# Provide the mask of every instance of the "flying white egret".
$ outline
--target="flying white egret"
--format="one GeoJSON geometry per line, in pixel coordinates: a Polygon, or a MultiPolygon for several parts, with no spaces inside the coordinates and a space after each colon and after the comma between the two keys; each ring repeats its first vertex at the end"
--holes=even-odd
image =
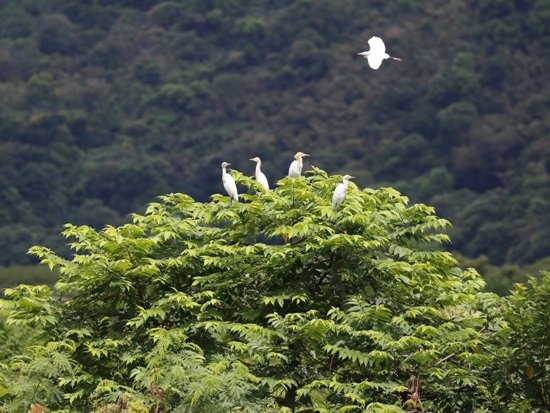
{"type": "Polygon", "coordinates": [[[357,54],[361,55],[367,59],[370,67],[375,70],[379,68],[385,59],[391,59],[401,61],[402,59],[388,55],[386,52],[386,48],[384,43],[381,38],[374,36],[367,41],[370,47],[370,51],[364,51],[357,54]]]}
{"type": "Polygon", "coordinates": [[[336,210],[343,200],[345,196],[349,184],[349,180],[354,178],[356,177],[352,176],[346,174],[343,178],[343,182],[337,185],[333,194],[332,201],[332,210],[336,210]]]}
{"type": "Polygon", "coordinates": [[[261,170],[261,159],[258,157],[253,157],[255,158],[250,158],[250,160],[256,162],[255,175],[257,182],[261,184],[263,188],[267,191],[269,191],[269,184],[267,179],[265,175],[261,170]]]}
{"type": "Polygon", "coordinates": [[[225,189],[231,199],[230,204],[232,200],[238,201],[238,193],[237,188],[235,182],[233,178],[226,170],[227,166],[230,166],[231,164],[226,162],[222,162],[221,166],[222,170],[222,182],[225,189]]]}
{"type": "Polygon", "coordinates": [[[291,164],[289,168],[288,175],[290,177],[297,177],[301,176],[301,174],[303,166],[303,162],[302,157],[306,157],[311,155],[309,155],[301,152],[297,152],[294,156],[294,160],[291,164]]]}

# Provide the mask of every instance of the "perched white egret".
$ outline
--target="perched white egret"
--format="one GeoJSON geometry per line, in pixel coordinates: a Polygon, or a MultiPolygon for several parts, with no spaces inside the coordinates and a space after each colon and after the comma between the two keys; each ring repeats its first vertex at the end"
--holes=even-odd
{"type": "Polygon", "coordinates": [[[228,194],[232,200],[238,201],[238,193],[237,189],[236,184],[233,178],[226,170],[227,166],[230,166],[231,164],[226,162],[222,162],[221,166],[222,170],[222,182],[225,189],[228,194]]]}
{"type": "Polygon", "coordinates": [[[289,168],[288,175],[290,177],[297,177],[301,176],[301,174],[303,166],[303,162],[302,157],[306,157],[311,155],[309,155],[301,152],[297,152],[294,156],[294,160],[291,164],[289,168]]]}
{"type": "Polygon", "coordinates": [[[377,69],[382,65],[383,60],[387,59],[391,59],[401,61],[402,59],[388,55],[386,52],[386,48],[384,43],[381,38],[374,36],[367,41],[370,47],[370,51],[364,51],[357,54],[361,55],[367,59],[369,66],[373,69],[377,69]]]}
{"type": "Polygon", "coordinates": [[[256,164],[255,173],[255,177],[258,183],[260,183],[265,190],[269,192],[269,184],[267,179],[265,175],[261,170],[261,159],[258,157],[253,157],[255,158],[250,158],[250,160],[255,162],[256,164]]]}
{"type": "Polygon", "coordinates": [[[343,182],[337,185],[333,194],[332,201],[332,210],[336,210],[343,200],[345,196],[349,184],[349,180],[354,178],[356,177],[352,176],[346,174],[343,178],[343,182]]]}

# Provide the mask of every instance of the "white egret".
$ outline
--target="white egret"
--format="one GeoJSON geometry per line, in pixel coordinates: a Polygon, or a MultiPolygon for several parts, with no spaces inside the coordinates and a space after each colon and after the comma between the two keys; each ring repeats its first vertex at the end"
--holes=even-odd
{"type": "Polygon", "coordinates": [[[231,164],[226,162],[222,162],[221,166],[222,170],[222,182],[225,189],[231,199],[230,204],[232,200],[238,201],[238,193],[237,189],[236,184],[233,178],[226,170],[227,166],[230,166],[231,164]]]}
{"type": "Polygon", "coordinates": [[[364,51],[357,54],[361,55],[367,59],[370,67],[375,70],[379,68],[385,59],[391,59],[401,61],[402,59],[388,55],[386,52],[386,48],[384,43],[381,38],[374,36],[367,41],[370,47],[370,51],[364,51]]]}
{"type": "Polygon", "coordinates": [[[346,174],[343,178],[343,182],[337,185],[333,194],[332,201],[332,210],[336,210],[343,200],[345,196],[349,184],[349,180],[355,178],[354,176],[348,175],[346,174]]]}
{"type": "Polygon", "coordinates": [[[301,174],[303,166],[303,162],[302,157],[306,157],[311,155],[309,155],[301,152],[297,152],[294,156],[294,160],[291,164],[289,168],[288,175],[290,177],[297,177],[301,176],[301,174]]]}
{"type": "Polygon", "coordinates": [[[255,158],[250,158],[250,160],[255,162],[256,164],[255,173],[255,177],[258,183],[260,183],[265,190],[269,192],[269,184],[267,179],[265,175],[261,170],[261,159],[258,157],[253,157],[255,158]]]}

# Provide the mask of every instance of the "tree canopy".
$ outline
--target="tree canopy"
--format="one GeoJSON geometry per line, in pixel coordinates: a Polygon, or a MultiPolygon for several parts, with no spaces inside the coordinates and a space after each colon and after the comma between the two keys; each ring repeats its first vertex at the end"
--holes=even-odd
{"type": "Polygon", "coordinates": [[[499,310],[487,311],[497,297],[481,293],[484,283],[474,270],[461,271],[452,255],[436,247],[449,238],[441,232],[449,222],[436,216],[433,209],[423,204],[410,205],[407,198],[391,188],[361,189],[352,183],[340,208],[334,212],[329,199],[340,178],[317,169],[308,177],[281,179],[276,189],[265,193],[256,181],[234,172],[238,183],[248,188],[240,203],[229,204],[229,197],[215,195],[210,203],[197,202],[185,194],[170,194],[149,205],[145,214],[133,214],[132,223],[96,231],[92,227],[68,225],[63,234],[70,239],[75,256],[68,261],[42,246],[31,249],[43,262],[61,273],[56,286],[20,286],[6,291],[7,299],[0,302],[10,324],[34,329],[34,336],[26,350],[1,365],[4,411],[24,411],[32,402],[60,412],[111,411],[214,411],[366,411],[379,412],[420,411],[480,411],[492,400],[485,374],[494,356],[483,347],[488,335],[501,329],[499,310]]]}

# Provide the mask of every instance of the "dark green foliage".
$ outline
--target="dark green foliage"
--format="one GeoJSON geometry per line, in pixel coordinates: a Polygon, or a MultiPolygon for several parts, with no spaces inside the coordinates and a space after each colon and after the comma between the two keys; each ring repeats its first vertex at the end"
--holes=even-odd
{"type": "Polygon", "coordinates": [[[492,265],[489,259],[485,256],[480,256],[474,259],[471,259],[454,252],[462,268],[476,268],[483,276],[487,284],[487,290],[497,293],[502,296],[507,295],[514,289],[514,284],[527,282],[528,277],[535,277],[540,271],[550,267],[550,257],[536,261],[528,266],[521,266],[514,264],[506,264],[502,266],[498,266],[492,265]]]}
{"type": "Polygon", "coordinates": [[[12,39],[15,39],[28,36],[32,34],[32,27],[33,21],[32,17],[25,13],[25,11],[14,2],[13,3],[4,5],[0,10],[0,36],[12,39]]]}
{"type": "Polygon", "coordinates": [[[136,78],[142,82],[151,85],[155,85],[159,83],[161,78],[161,71],[157,63],[153,60],[144,60],[137,63],[135,69],[134,73],[136,78]]]}
{"type": "Polygon", "coordinates": [[[352,183],[338,212],[331,209],[330,196],[341,176],[329,176],[317,168],[309,178],[284,178],[272,192],[260,192],[257,182],[233,171],[238,183],[247,187],[241,202],[229,206],[228,197],[215,195],[210,203],[200,203],[183,194],[170,194],[149,205],[145,214],[133,214],[132,223],[96,231],[87,226],[67,225],[64,235],[72,240],[73,258],[67,261],[43,246],[31,249],[43,262],[60,272],[54,288],[22,286],[6,290],[7,299],[0,302],[9,326],[23,326],[39,333],[37,341],[2,364],[1,411],[24,411],[33,402],[60,412],[122,411],[255,412],[321,412],[484,411],[493,401],[486,375],[494,355],[485,351],[484,342],[501,328],[494,296],[479,293],[484,283],[473,269],[462,271],[451,254],[436,248],[449,237],[439,232],[450,224],[424,204],[409,205],[407,198],[391,188],[361,190],[352,183]],[[483,309],[493,307],[495,315],[483,309]]]}
{"type": "Polygon", "coordinates": [[[37,37],[38,48],[42,53],[47,54],[59,53],[62,54],[71,54],[77,51],[77,42],[73,32],[73,27],[69,20],[65,16],[58,14],[44,16],[40,21],[40,26],[37,37]]]}
{"type": "Polygon", "coordinates": [[[455,246],[462,249],[466,255],[475,256],[482,254],[488,255],[492,262],[514,261],[523,264],[527,264],[546,257],[550,241],[546,235],[550,222],[550,216],[542,210],[548,210],[550,202],[550,181],[547,174],[538,175],[539,169],[535,169],[530,172],[526,170],[525,175],[510,177],[511,184],[508,189],[497,189],[487,192],[485,196],[474,200],[464,205],[462,210],[457,212],[457,216],[462,219],[462,227],[455,227],[454,235],[455,246]],[[527,195],[530,190],[535,190],[536,196],[527,195]],[[512,240],[514,245],[507,250],[506,246],[512,240]],[[498,227],[492,216],[502,222],[498,227]],[[506,199],[514,199],[514,204],[507,203],[506,199]],[[489,245],[495,245],[495,249],[489,248],[489,245]],[[528,239],[523,237],[529,233],[528,239]]]}
{"type": "MultiPolygon", "coordinates": [[[[547,1],[494,1],[483,3],[452,1],[419,5],[411,1],[365,3],[359,0],[229,1],[108,1],[6,0],[0,8],[0,180],[0,226],[42,227],[36,233],[44,243],[66,221],[84,222],[83,206],[98,205],[98,214],[91,213],[89,223],[99,227],[116,213],[119,217],[140,209],[159,193],[182,190],[203,201],[219,190],[219,161],[228,160],[241,170],[253,172],[249,157],[261,154],[269,177],[283,177],[293,154],[299,149],[313,154],[312,162],[327,170],[353,172],[364,185],[396,185],[414,200],[432,203],[455,223],[455,247],[468,256],[486,255],[495,264],[513,263],[526,264],[549,256],[548,229],[550,149],[548,142],[548,87],[549,9],[547,1]],[[386,39],[389,51],[405,61],[389,62],[376,72],[369,69],[363,59],[355,55],[373,34],[386,39]]],[[[0,263],[28,261],[21,251],[0,250],[0,263]]]]}
{"type": "Polygon", "coordinates": [[[428,96],[437,103],[445,106],[457,101],[470,99],[474,100],[479,93],[480,89],[479,81],[475,69],[475,65],[474,56],[470,53],[460,53],[455,57],[450,65],[437,73],[429,87],[428,92],[428,96]]]}
{"type": "Polygon", "coordinates": [[[35,262],[31,257],[24,255],[28,245],[38,242],[41,239],[46,239],[45,234],[43,234],[43,227],[39,226],[35,226],[18,224],[0,226],[0,248],[6,255],[0,265],[12,265],[21,263],[28,264],[35,262]],[[22,254],[25,260],[12,258],[22,254]]]}

